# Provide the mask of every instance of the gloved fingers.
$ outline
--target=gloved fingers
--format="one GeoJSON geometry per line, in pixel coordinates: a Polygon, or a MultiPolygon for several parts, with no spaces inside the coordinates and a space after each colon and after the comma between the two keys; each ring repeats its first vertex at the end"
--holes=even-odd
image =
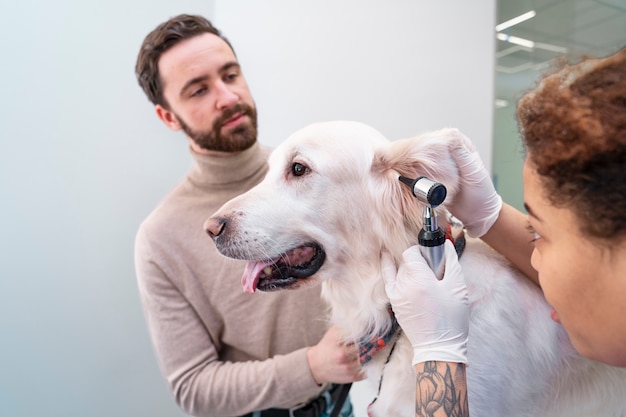
{"type": "Polygon", "coordinates": [[[458,255],[455,248],[453,243],[450,239],[446,239],[444,249],[445,250],[444,255],[446,258],[446,262],[450,259],[454,259],[458,261],[458,255]]]}
{"type": "Polygon", "coordinates": [[[460,274],[462,278],[462,271],[456,250],[452,241],[446,239],[444,246],[445,270],[444,275],[444,279],[447,277],[451,277],[456,280],[460,274]]]}
{"type": "Polygon", "coordinates": [[[474,144],[468,137],[458,130],[454,130],[451,134],[455,138],[449,144],[449,150],[452,157],[458,166],[463,182],[471,184],[476,184],[483,180],[483,176],[489,178],[489,175],[486,169],[478,151],[474,144]]]}
{"type": "Polygon", "coordinates": [[[422,255],[420,251],[419,246],[415,245],[408,248],[403,252],[402,257],[402,262],[401,266],[405,264],[410,264],[412,268],[417,268],[419,269],[428,268],[428,264],[422,255]]]}
{"type": "Polygon", "coordinates": [[[449,142],[450,150],[453,152],[459,152],[468,155],[473,153],[477,151],[477,150],[473,142],[463,133],[457,129],[449,129],[449,134],[453,139],[449,142]]]}
{"type": "Polygon", "coordinates": [[[414,287],[420,288],[420,292],[426,292],[429,287],[429,292],[448,291],[457,290],[462,287],[465,287],[463,272],[459,263],[455,248],[451,241],[447,240],[444,245],[445,268],[444,277],[440,282],[435,276],[433,272],[420,252],[419,246],[412,246],[405,250],[402,255],[402,261],[397,269],[391,255],[387,252],[381,253],[381,271],[385,284],[385,288],[388,295],[392,298],[397,295],[398,291],[402,292],[414,287]],[[442,288],[437,291],[437,287],[442,288]]]}
{"type": "Polygon", "coordinates": [[[406,285],[422,285],[423,281],[429,282],[432,280],[438,281],[430,267],[420,251],[419,246],[415,245],[405,250],[402,256],[402,262],[399,267],[398,273],[399,283],[403,283],[406,285]]]}
{"type": "Polygon", "coordinates": [[[467,289],[463,271],[461,266],[454,246],[451,241],[447,240],[445,243],[444,251],[445,261],[445,267],[444,276],[441,282],[443,286],[445,286],[450,295],[455,294],[460,295],[462,299],[467,300],[467,289]]]}
{"type": "Polygon", "coordinates": [[[477,151],[471,151],[463,146],[452,150],[451,152],[455,161],[456,162],[462,177],[462,181],[469,184],[479,184],[486,176],[488,179],[488,173],[480,156],[477,151]]]}

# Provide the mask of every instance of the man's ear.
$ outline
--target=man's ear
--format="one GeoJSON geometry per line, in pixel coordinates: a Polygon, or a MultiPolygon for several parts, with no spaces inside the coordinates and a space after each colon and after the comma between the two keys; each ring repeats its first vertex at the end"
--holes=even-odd
{"type": "Polygon", "coordinates": [[[155,107],[156,113],[159,119],[169,128],[176,131],[181,129],[181,126],[177,118],[174,113],[166,109],[158,103],[155,107]]]}

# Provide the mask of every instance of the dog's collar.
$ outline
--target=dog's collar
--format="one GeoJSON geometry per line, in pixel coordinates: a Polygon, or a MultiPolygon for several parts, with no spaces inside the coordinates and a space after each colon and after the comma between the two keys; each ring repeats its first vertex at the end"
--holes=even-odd
{"type": "Polygon", "coordinates": [[[391,319],[391,325],[387,333],[381,336],[370,339],[362,339],[359,343],[359,360],[361,365],[363,365],[371,360],[375,354],[388,345],[400,328],[399,324],[390,306],[387,308],[391,319]]]}

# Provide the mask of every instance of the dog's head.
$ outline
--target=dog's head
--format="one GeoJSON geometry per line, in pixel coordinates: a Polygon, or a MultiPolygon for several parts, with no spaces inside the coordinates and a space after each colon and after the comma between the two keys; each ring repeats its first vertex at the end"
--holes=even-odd
{"type": "Polygon", "coordinates": [[[417,241],[423,207],[411,194],[411,190],[398,180],[399,175],[413,178],[424,176],[447,186],[449,199],[454,197],[459,174],[452,160],[435,159],[450,153],[441,151],[447,144],[446,137],[456,131],[444,130],[408,139],[391,142],[373,128],[357,122],[336,121],[314,124],[297,131],[273,151],[269,160],[269,170],[264,180],[254,188],[228,202],[205,222],[205,228],[223,255],[248,261],[242,280],[245,291],[292,289],[321,282],[337,285],[355,275],[364,280],[378,278],[380,253],[385,249],[398,259],[403,250],[417,241]]]}

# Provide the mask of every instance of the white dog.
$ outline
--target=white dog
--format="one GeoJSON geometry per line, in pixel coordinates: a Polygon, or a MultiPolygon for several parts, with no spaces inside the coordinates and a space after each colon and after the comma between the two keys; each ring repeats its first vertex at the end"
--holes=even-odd
{"type": "MultiPolygon", "coordinates": [[[[356,122],[330,122],[311,125],[295,133],[273,151],[267,177],[256,187],[227,203],[204,224],[220,252],[226,256],[250,261],[242,279],[245,291],[273,291],[322,284],[322,294],[331,307],[331,322],[340,326],[352,341],[368,341],[386,334],[392,323],[381,273],[380,253],[388,250],[398,263],[404,250],[417,242],[423,208],[398,179],[399,174],[413,179],[423,175],[447,186],[449,200],[458,192],[458,173],[452,160],[434,160],[432,155],[443,155],[437,149],[447,145],[441,138],[451,131],[445,130],[409,139],[390,142],[372,128],[356,122]]],[[[550,310],[537,287],[513,269],[506,261],[480,241],[468,239],[461,261],[468,287],[471,309],[468,355],[467,381],[470,412],[472,416],[626,416],[626,369],[613,368],[583,358],[575,353],[562,327],[550,320],[550,310]]],[[[376,390],[382,377],[382,384],[370,412],[375,417],[414,416],[416,375],[411,365],[412,349],[406,337],[399,332],[400,337],[392,340],[363,367],[376,390]]],[[[438,208],[440,226],[446,218],[438,208]]]]}

